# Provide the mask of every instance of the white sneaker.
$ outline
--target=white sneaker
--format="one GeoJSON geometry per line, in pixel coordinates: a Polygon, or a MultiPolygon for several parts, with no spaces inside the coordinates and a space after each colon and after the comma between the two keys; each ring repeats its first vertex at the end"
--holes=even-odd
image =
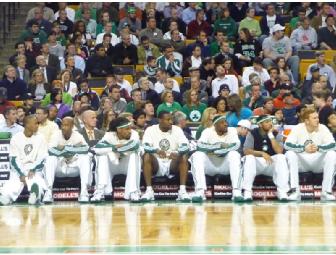
{"type": "Polygon", "coordinates": [[[11,203],[11,199],[8,198],[8,197],[1,195],[0,196],[0,206],[5,205],[9,205],[11,203]]]}
{"type": "Polygon", "coordinates": [[[140,201],[145,202],[154,201],[155,199],[154,195],[154,191],[152,189],[150,190],[146,189],[146,192],[141,196],[140,201]]]}
{"type": "Polygon", "coordinates": [[[39,199],[39,188],[37,184],[35,182],[31,187],[30,194],[28,200],[28,204],[33,205],[35,205],[39,203],[40,202],[39,199]]]}
{"type": "Polygon", "coordinates": [[[53,203],[54,201],[52,193],[53,192],[49,189],[44,193],[43,202],[47,204],[49,203],[53,203]]]}
{"type": "Polygon", "coordinates": [[[178,195],[177,201],[188,202],[190,202],[191,201],[190,196],[187,192],[188,191],[182,190],[184,191],[179,190],[178,195]]]}
{"type": "Polygon", "coordinates": [[[78,198],[78,202],[81,203],[88,203],[90,201],[89,196],[90,195],[86,192],[83,192],[83,194],[82,192],[78,198]]]}
{"type": "Polygon", "coordinates": [[[243,198],[241,190],[237,189],[234,189],[232,192],[232,201],[237,202],[243,202],[244,200],[244,198],[243,198]]]}
{"type": "Polygon", "coordinates": [[[278,189],[277,194],[277,196],[279,201],[288,201],[289,199],[287,193],[288,192],[279,191],[278,189]]]}
{"type": "Polygon", "coordinates": [[[105,199],[104,194],[104,190],[102,189],[97,189],[94,193],[92,199],[91,197],[90,202],[95,203],[99,203],[104,201],[105,199]]]}
{"type": "Polygon", "coordinates": [[[252,191],[245,190],[244,192],[243,199],[244,197],[244,201],[249,202],[249,201],[253,201],[252,191]]]}
{"type": "Polygon", "coordinates": [[[291,201],[300,201],[301,199],[301,195],[299,191],[296,190],[294,191],[288,195],[288,200],[291,201]]]}
{"type": "Polygon", "coordinates": [[[206,201],[206,197],[203,189],[202,189],[195,191],[193,195],[192,196],[192,202],[200,203],[201,202],[206,201]]]}
{"type": "Polygon", "coordinates": [[[320,200],[323,201],[334,201],[336,200],[335,196],[331,193],[327,192],[323,192],[322,191],[320,200]]]}
{"type": "Polygon", "coordinates": [[[129,201],[132,202],[139,202],[140,200],[140,195],[138,191],[136,191],[131,193],[130,192],[130,196],[129,201]]]}

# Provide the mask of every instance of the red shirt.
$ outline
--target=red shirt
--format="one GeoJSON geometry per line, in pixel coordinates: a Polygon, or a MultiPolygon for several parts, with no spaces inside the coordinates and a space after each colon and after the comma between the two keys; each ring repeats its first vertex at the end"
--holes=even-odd
{"type": "Polygon", "coordinates": [[[11,102],[7,100],[5,100],[1,103],[0,104],[0,113],[3,114],[6,108],[10,107],[14,107],[15,105],[11,102]]]}
{"type": "Polygon", "coordinates": [[[187,31],[187,38],[190,39],[196,39],[200,32],[200,31],[204,31],[207,35],[208,36],[209,36],[211,32],[211,28],[209,24],[205,21],[204,21],[200,24],[196,21],[198,20],[193,20],[188,24],[187,31]]]}

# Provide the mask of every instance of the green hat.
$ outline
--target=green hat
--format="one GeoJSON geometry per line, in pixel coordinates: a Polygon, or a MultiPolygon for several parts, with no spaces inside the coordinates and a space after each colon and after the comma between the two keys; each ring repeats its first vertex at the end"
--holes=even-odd
{"type": "Polygon", "coordinates": [[[128,9],[128,13],[136,13],[136,11],[135,7],[129,7],[128,9]]]}

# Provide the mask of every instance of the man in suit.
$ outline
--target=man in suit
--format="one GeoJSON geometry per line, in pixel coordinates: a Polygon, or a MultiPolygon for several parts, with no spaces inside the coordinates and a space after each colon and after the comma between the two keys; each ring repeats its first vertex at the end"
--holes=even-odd
{"type": "Polygon", "coordinates": [[[57,76],[57,70],[52,67],[51,67],[47,65],[45,57],[42,55],[40,55],[36,57],[37,68],[34,69],[40,69],[43,71],[44,75],[45,81],[51,84],[52,84],[53,81],[56,80],[57,76]]]}
{"type": "Polygon", "coordinates": [[[79,133],[82,134],[89,147],[93,147],[94,146],[103,138],[104,134],[104,132],[96,128],[97,120],[97,115],[95,111],[90,110],[86,110],[86,111],[82,113],[82,119],[84,124],[83,128],[79,130],[79,133]]]}
{"type": "Polygon", "coordinates": [[[57,72],[61,71],[60,70],[60,63],[59,59],[56,55],[52,54],[49,53],[49,45],[48,43],[44,43],[43,45],[42,43],[41,54],[45,57],[46,63],[47,65],[56,69],[57,72]]]}

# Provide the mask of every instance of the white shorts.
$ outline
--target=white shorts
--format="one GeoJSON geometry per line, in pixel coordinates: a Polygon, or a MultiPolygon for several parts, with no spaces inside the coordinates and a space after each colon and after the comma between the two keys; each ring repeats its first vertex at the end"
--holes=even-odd
{"type": "Polygon", "coordinates": [[[167,177],[170,175],[170,171],[171,159],[163,159],[158,157],[154,157],[157,159],[158,165],[158,169],[156,174],[154,175],[158,177],[164,176],[168,176],[167,177]]]}

